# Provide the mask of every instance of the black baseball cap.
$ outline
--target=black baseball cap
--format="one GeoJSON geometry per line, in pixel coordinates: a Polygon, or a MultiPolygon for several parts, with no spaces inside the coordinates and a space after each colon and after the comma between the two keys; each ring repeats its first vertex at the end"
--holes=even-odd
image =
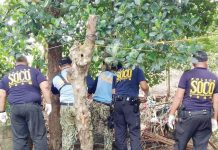
{"type": "Polygon", "coordinates": [[[27,63],[28,61],[26,57],[27,56],[21,55],[17,56],[16,57],[16,62],[23,62],[27,63]]]}
{"type": "Polygon", "coordinates": [[[59,62],[60,67],[61,66],[67,64],[72,64],[72,60],[68,57],[63,57],[59,62]]]}
{"type": "Polygon", "coordinates": [[[201,50],[198,50],[200,51],[196,51],[194,54],[193,52],[192,63],[204,62],[208,61],[208,57],[207,53],[201,50]]]}

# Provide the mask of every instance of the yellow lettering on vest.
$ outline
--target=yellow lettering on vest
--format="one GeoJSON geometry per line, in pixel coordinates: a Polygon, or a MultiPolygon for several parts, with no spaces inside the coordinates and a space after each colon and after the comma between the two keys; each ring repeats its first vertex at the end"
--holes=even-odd
{"type": "Polygon", "coordinates": [[[213,93],[215,88],[215,82],[210,82],[209,89],[208,90],[208,94],[212,96],[213,93]]]}
{"type": "Polygon", "coordinates": [[[101,77],[100,78],[104,81],[109,83],[112,84],[112,77],[108,77],[103,74],[99,76],[101,77]]]}
{"type": "Polygon", "coordinates": [[[8,78],[9,80],[9,87],[12,87],[13,86],[15,81],[14,82],[14,78],[13,74],[9,74],[8,78]]]}
{"type": "Polygon", "coordinates": [[[201,81],[197,81],[197,93],[199,94],[203,94],[204,83],[201,81]]]}
{"type": "MultiPolygon", "coordinates": [[[[210,83],[206,81],[207,82],[204,82],[203,94],[206,95],[210,93],[208,91],[210,83]]],[[[205,99],[206,99],[206,98],[205,97],[205,99]]]]}
{"type": "Polygon", "coordinates": [[[125,80],[129,79],[127,80],[131,80],[132,76],[132,69],[123,69],[125,70],[120,70],[117,74],[117,81],[125,80]]]}
{"type": "Polygon", "coordinates": [[[191,82],[191,91],[190,92],[192,95],[197,93],[197,81],[193,80],[191,82]]]}
{"type": "Polygon", "coordinates": [[[121,79],[121,72],[118,72],[117,75],[117,81],[120,81],[121,79]]]}
{"type": "Polygon", "coordinates": [[[196,98],[198,98],[202,97],[204,99],[211,99],[212,96],[215,88],[215,81],[210,79],[211,80],[205,79],[201,79],[197,78],[199,79],[191,79],[191,83],[189,84],[191,84],[190,93],[191,96],[189,97],[196,96],[196,98]]]}
{"type": "Polygon", "coordinates": [[[25,74],[26,76],[25,80],[26,78],[26,82],[29,82],[27,83],[32,84],[32,80],[31,76],[30,69],[28,69],[25,74]]]}
{"type": "Polygon", "coordinates": [[[17,86],[19,84],[23,84],[25,83],[32,84],[32,80],[30,72],[30,69],[27,70],[23,69],[25,70],[16,71],[18,72],[11,73],[8,75],[9,83],[9,87],[17,86]]]}
{"type": "Polygon", "coordinates": [[[125,76],[126,70],[122,70],[121,73],[121,78],[124,79],[126,78],[126,74],[125,76]]]}

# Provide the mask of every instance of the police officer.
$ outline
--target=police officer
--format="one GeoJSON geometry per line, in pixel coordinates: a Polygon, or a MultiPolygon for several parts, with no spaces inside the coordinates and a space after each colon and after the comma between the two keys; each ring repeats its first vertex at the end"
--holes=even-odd
{"type": "Polygon", "coordinates": [[[71,60],[69,57],[63,57],[59,62],[59,66],[61,70],[61,72],[56,75],[53,79],[52,84],[52,88],[51,90],[53,94],[60,94],[60,106],[61,104],[60,111],[60,122],[62,129],[62,150],[69,150],[74,149],[74,144],[76,143],[77,139],[76,118],[75,110],[73,106],[74,102],[73,86],[68,82],[67,77],[67,73],[71,66],[72,61],[71,60]]]}
{"type": "Polygon", "coordinates": [[[52,109],[51,106],[50,96],[50,92],[48,84],[45,77],[43,76],[39,70],[29,67],[28,66],[27,60],[25,56],[19,56],[16,60],[16,65],[14,69],[10,71],[7,75],[5,75],[1,81],[0,86],[0,116],[5,113],[5,108],[6,96],[8,96],[8,100],[11,107],[11,125],[13,136],[13,150],[28,150],[29,148],[27,143],[29,134],[33,142],[34,148],[36,150],[48,150],[47,137],[47,132],[45,127],[45,123],[42,112],[41,107],[41,95],[40,91],[41,91],[46,102],[45,109],[48,115],[49,115],[52,109]]]}
{"type": "Polygon", "coordinates": [[[94,94],[93,97],[93,101],[90,106],[91,114],[91,118],[93,126],[93,130],[94,132],[103,133],[104,137],[104,149],[107,150],[112,150],[113,136],[113,132],[112,127],[108,126],[108,117],[110,116],[112,99],[112,85],[115,74],[112,71],[112,69],[110,65],[104,62],[103,66],[103,70],[98,76],[95,81],[95,83],[94,85],[96,89],[94,94]]]}
{"type": "Polygon", "coordinates": [[[192,137],[193,145],[195,150],[206,150],[211,135],[212,125],[215,130],[217,129],[218,100],[218,79],[214,74],[207,70],[208,64],[208,58],[207,54],[203,51],[198,51],[193,54],[192,61],[194,68],[189,71],[184,72],[180,79],[177,91],[172,105],[170,111],[168,120],[168,124],[171,129],[173,129],[175,125],[175,139],[176,143],[174,149],[177,150],[185,150],[188,142],[192,137]],[[177,123],[175,124],[175,120],[175,116],[174,115],[176,111],[181,104],[181,106],[178,112],[178,116],[179,118],[177,123]],[[212,109],[214,109],[213,115],[213,119],[211,120],[212,109]],[[211,122],[212,120],[212,124],[211,126],[211,122]]]}
{"type": "MultiPolygon", "coordinates": [[[[138,67],[132,68],[123,68],[123,67],[119,69],[117,73],[116,82],[114,86],[115,90],[115,95],[114,114],[115,132],[115,136],[116,148],[119,150],[127,150],[127,131],[129,131],[131,149],[134,150],[141,150],[140,137],[140,121],[139,102],[138,98],[139,90],[139,84],[141,88],[147,95],[149,88],[145,79],[143,71],[138,67]]],[[[121,64],[117,66],[121,67],[121,64]]]]}

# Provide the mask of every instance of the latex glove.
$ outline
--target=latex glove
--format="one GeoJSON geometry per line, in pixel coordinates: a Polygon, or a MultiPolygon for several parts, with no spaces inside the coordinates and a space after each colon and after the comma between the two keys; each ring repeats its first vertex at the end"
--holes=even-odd
{"type": "Polygon", "coordinates": [[[158,123],[158,118],[156,117],[152,117],[154,118],[151,118],[150,122],[154,123],[158,123]]]}
{"type": "Polygon", "coordinates": [[[212,128],[212,132],[216,131],[218,128],[217,120],[213,119],[211,119],[212,128]]]}
{"type": "Polygon", "coordinates": [[[173,130],[174,129],[175,121],[175,116],[173,115],[169,115],[168,122],[168,126],[173,130]]]}
{"type": "Polygon", "coordinates": [[[8,117],[6,112],[2,112],[1,114],[0,112],[0,120],[3,124],[4,123],[7,121],[8,117]]]}
{"type": "Polygon", "coordinates": [[[52,110],[52,105],[47,103],[45,105],[45,110],[48,116],[49,114],[50,116],[50,114],[52,110]]]}

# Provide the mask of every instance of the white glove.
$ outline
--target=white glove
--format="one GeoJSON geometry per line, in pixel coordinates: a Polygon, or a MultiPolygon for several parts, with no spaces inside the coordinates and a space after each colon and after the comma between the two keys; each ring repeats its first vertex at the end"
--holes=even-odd
{"type": "Polygon", "coordinates": [[[152,117],[154,118],[151,118],[150,122],[154,123],[158,123],[158,118],[156,117],[152,117]]]}
{"type": "Polygon", "coordinates": [[[217,120],[213,119],[211,119],[212,128],[212,132],[216,131],[218,128],[217,120]]]}
{"type": "Polygon", "coordinates": [[[50,116],[50,114],[52,110],[52,105],[47,103],[45,105],[45,110],[48,116],[49,114],[50,116]]]}
{"type": "Polygon", "coordinates": [[[7,121],[8,117],[6,112],[2,112],[1,114],[0,112],[0,120],[3,124],[4,123],[7,121]]]}
{"type": "Polygon", "coordinates": [[[168,126],[172,129],[174,129],[175,121],[175,116],[173,115],[169,115],[168,122],[168,126]]]}

